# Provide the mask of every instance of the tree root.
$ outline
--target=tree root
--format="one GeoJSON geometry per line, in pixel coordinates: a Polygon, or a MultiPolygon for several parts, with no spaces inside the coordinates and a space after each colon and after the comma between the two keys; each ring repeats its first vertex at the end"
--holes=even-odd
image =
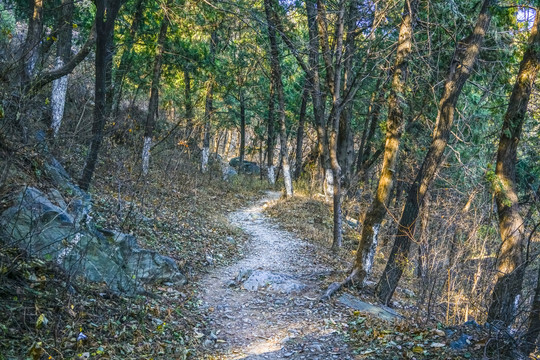
{"type": "Polygon", "coordinates": [[[360,269],[356,268],[353,268],[353,269],[348,277],[346,278],[341,282],[335,282],[331,284],[330,285],[323,296],[321,296],[320,301],[326,301],[328,300],[337,292],[343,287],[346,287],[352,284],[354,284],[355,280],[358,276],[360,269]]]}

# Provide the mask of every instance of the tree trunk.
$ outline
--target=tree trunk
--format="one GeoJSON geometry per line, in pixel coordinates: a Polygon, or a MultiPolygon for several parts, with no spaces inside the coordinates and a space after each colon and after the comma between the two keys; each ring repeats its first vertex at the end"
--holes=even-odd
{"type": "Polygon", "coordinates": [[[362,233],[357,252],[353,273],[356,277],[355,281],[362,285],[371,270],[375,253],[377,247],[380,228],[386,213],[392,190],[398,155],[403,125],[403,103],[409,59],[412,48],[412,43],[414,27],[414,20],[416,16],[417,0],[405,1],[400,29],[390,96],[388,100],[388,113],[386,139],[384,151],[383,163],[375,197],[365,218],[362,228],[362,233]]]}
{"type": "Polygon", "coordinates": [[[415,180],[409,189],[405,205],[401,215],[393,247],[385,268],[377,286],[376,292],[380,301],[385,304],[389,303],[405,268],[408,258],[411,241],[414,237],[415,226],[421,204],[429,186],[436,173],[444,152],[449,137],[454,115],[456,104],[463,87],[470,75],[479,53],[480,49],[491,19],[490,8],[492,0],[484,0],[477,22],[473,31],[468,37],[458,43],[447,77],[440,103],[436,123],[431,144],[415,180]]]}
{"type": "Polygon", "coordinates": [[[92,137],[89,151],[79,184],[81,188],[86,191],[89,189],[97,162],[99,152],[103,138],[103,131],[106,120],[105,109],[106,111],[106,62],[109,39],[114,30],[114,23],[121,5],[121,0],[112,0],[108,1],[102,0],[96,0],[96,43],[95,66],[95,98],[94,117],[92,127],[92,137]]]}
{"type": "MultiPolygon", "coordinates": [[[[353,101],[350,101],[343,105],[343,110],[341,114],[339,126],[338,149],[338,155],[339,163],[343,171],[343,177],[342,186],[348,188],[350,184],[354,154],[353,139],[353,133],[351,129],[351,122],[353,101]]],[[[353,84],[353,61],[356,50],[355,40],[357,36],[357,22],[359,18],[358,4],[358,0],[349,0],[346,22],[347,32],[344,47],[344,63],[343,67],[344,71],[343,92],[345,94],[350,91],[353,84]]]]}
{"type": "Polygon", "coordinates": [[[270,49],[271,73],[278,99],[278,104],[280,135],[280,146],[281,164],[283,172],[286,194],[287,197],[291,197],[293,194],[292,182],[288,157],[286,130],[285,106],[284,95],[281,73],[281,68],[279,60],[280,55],[277,41],[275,24],[276,24],[275,18],[277,17],[272,6],[272,0],[264,0],[265,11],[268,24],[268,31],[270,42],[270,49]]]}
{"type": "Polygon", "coordinates": [[[240,89],[239,99],[240,101],[240,148],[239,163],[239,167],[240,173],[244,171],[245,150],[246,136],[246,117],[245,98],[242,89],[240,89]]]}
{"type": "Polygon", "coordinates": [[[303,143],[304,131],[304,126],[306,115],[307,102],[309,93],[309,89],[307,85],[308,84],[304,84],[300,109],[298,125],[296,141],[296,148],[295,157],[296,162],[295,166],[294,179],[298,180],[301,174],[302,170],[303,143]]]}
{"type": "MultiPolygon", "coordinates": [[[[313,106],[314,122],[316,127],[317,133],[318,152],[323,172],[325,175],[325,182],[327,185],[332,183],[332,171],[329,167],[328,137],[326,129],[326,123],[324,117],[324,105],[323,97],[320,85],[319,58],[319,33],[317,27],[317,12],[315,4],[318,0],[306,0],[306,8],[309,40],[308,59],[309,66],[306,70],[307,75],[306,80],[310,87],[313,106]]],[[[326,186],[325,189],[329,190],[327,196],[330,196],[332,186],[326,186]]]]}
{"type": "Polygon", "coordinates": [[[379,78],[377,82],[375,91],[372,93],[364,130],[362,134],[361,142],[358,151],[356,163],[356,171],[358,178],[366,182],[366,171],[367,169],[366,164],[371,151],[371,146],[377,126],[381,109],[385,96],[385,88],[386,80],[382,82],[382,78],[379,78]]]}
{"type": "Polygon", "coordinates": [[[120,62],[115,74],[113,85],[115,92],[115,97],[113,101],[114,114],[118,113],[119,108],[122,96],[122,92],[124,79],[131,66],[132,56],[132,50],[137,38],[137,33],[143,20],[144,8],[144,0],[137,0],[135,7],[135,12],[133,16],[133,20],[130,26],[129,34],[126,38],[124,45],[124,49],[121,57],[120,62]]]}
{"type": "Polygon", "coordinates": [[[268,115],[267,132],[267,156],[268,180],[271,185],[275,185],[275,175],[274,158],[275,136],[274,125],[275,127],[275,94],[273,81],[271,79],[270,84],[269,107],[268,115]]]}
{"type": "Polygon", "coordinates": [[[161,75],[162,61],[169,23],[169,19],[164,8],[163,14],[164,13],[158,38],[156,53],[154,63],[150,97],[146,122],[145,127],[143,151],[142,152],[142,166],[143,174],[147,175],[149,168],[150,151],[152,143],[158,109],[159,87],[160,79],[161,75]]]}
{"type": "Polygon", "coordinates": [[[540,265],[538,269],[537,283],[531,308],[528,317],[527,331],[524,337],[524,352],[526,356],[534,352],[536,348],[537,339],[540,334],[540,265]]]}
{"type": "Polygon", "coordinates": [[[504,119],[498,148],[495,175],[495,181],[493,185],[499,220],[499,227],[502,243],[497,262],[497,270],[496,283],[492,295],[492,300],[488,313],[488,322],[493,323],[499,323],[505,327],[510,326],[514,319],[517,300],[521,290],[525,268],[525,262],[523,258],[524,222],[519,212],[518,196],[515,183],[517,158],[517,148],[520,140],[532,89],[539,69],[540,53],[540,17],[537,13],[527,49],[523,56],[504,119]]]}
{"type": "MultiPolygon", "coordinates": [[[[203,173],[207,172],[208,168],[208,162],[210,143],[210,135],[211,123],[213,112],[213,102],[214,82],[214,78],[211,73],[208,80],[205,104],[205,115],[204,134],[201,169],[203,173]]],[[[215,56],[215,50],[217,43],[217,31],[214,29],[211,34],[210,41],[210,49],[209,58],[211,67],[213,68],[215,56]]],[[[217,153],[217,146],[216,147],[216,155],[217,153]]]]}
{"type": "Polygon", "coordinates": [[[43,30],[43,0],[29,0],[31,12],[29,18],[27,35],[22,50],[22,58],[20,71],[21,79],[21,83],[24,89],[33,77],[39,54],[39,46],[43,30]]]}
{"type": "Polygon", "coordinates": [[[330,161],[333,177],[333,238],[332,249],[334,250],[342,246],[342,208],[341,179],[342,171],[338,157],[338,144],[342,106],[341,90],[342,86],[342,78],[341,78],[343,62],[342,56],[344,24],[344,1],[341,1],[337,20],[335,66],[334,71],[333,86],[334,90],[333,95],[332,110],[330,115],[331,125],[331,130],[329,140],[329,149],[330,161]]]}
{"type": "Polygon", "coordinates": [[[185,109],[186,125],[185,132],[184,136],[188,143],[192,141],[193,125],[193,116],[194,118],[193,107],[191,89],[191,81],[189,69],[189,65],[184,66],[184,82],[185,86],[184,91],[184,103],[185,109]]]}
{"type": "Polygon", "coordinates": [[[96,34],[95,23],[90,31],[89,37],[83,46],[76,55],[75,55],[64,65],[60,68],[56,68],[47,72],[39,74],[29,87],[29,91],[33,92],[38,90],[47,84],[55,80],[67,75],[72,72],[75,67],[86,58],[93,48],[96,41],[96,34]]]}
{"type": "MultiPolygon", "coordinates": [[[[59,20],[59,33],[57,46],[56,69],[60,69],[70,60],[71,54],[72,32],[73,27],[72,24],[74,5],[71,0],[62,0],[62,14],[59,20]]],[[[68,84],[68,75],[64,75],[64,76],[53,81],[51,97],[51,112],[52,118],[51,127],[54,137],[56,137],[62,121],[68,84]]]]}

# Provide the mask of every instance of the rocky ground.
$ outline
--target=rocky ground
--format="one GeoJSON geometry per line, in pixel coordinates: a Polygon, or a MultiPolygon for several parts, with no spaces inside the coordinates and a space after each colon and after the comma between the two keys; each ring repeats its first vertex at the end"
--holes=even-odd
{"type": "Polygon", "coordinates": [[[318,251],[314,246],[281,229],[262,213],[267,203],[279,198],[280,193],[270,192],[267,197],[248,208],[231,214],[231,222],[252,236],[244,258],[230,266],[214,269],[201,282],[203,309],[206,314],[211,331],[204,343],[210,354],[209,359],[354,359],[353,355],[339,330],[344,324],[342,305],[338,302],[318,302],[323,288],[321,281],[333,270],[317,258],[318,251]]]}

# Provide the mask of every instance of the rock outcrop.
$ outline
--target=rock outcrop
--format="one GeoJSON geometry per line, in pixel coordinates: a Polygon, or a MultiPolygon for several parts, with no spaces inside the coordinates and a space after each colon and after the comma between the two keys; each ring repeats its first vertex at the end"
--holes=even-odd
{"type": "Polygon", "coordinates": [[[110,230],[98,229],[91,216],[91,197],[73,184],[65,171],[58,162],[53,159],[45,165],[45,171],[57,188],[51,190],[46,193],[34,187],[25,187],[12,194],[9,200],[10,205],[0,216],[0,240],[6,245],[19,247],[29,254],[55,263],[73,278],[81,277],[94,282],[106,283],[113,292],[129,295],[141,293],[145,284],[165,282],[184,284],[186,280],[173,259],[161,255],[154,251],[139,247],[136,240],[133,236],[110,230]],[[70,200],[66,201],[60,191],[69,194],[70,200]]]}

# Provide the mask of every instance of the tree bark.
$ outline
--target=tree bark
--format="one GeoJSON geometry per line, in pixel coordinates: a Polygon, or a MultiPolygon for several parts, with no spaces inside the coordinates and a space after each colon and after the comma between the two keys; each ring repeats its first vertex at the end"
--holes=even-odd
{"type": "Polygon", "coordinates": [[[240,105],[240,135],[239,168],[240,172],[243,172],[244,168],[245,153],[246,133],[246,113],[245,98],[244,93],[242,89],[240,89],[239,99],[240,105]]]}
{"type": "Polygon", "coordinates": [[[147,175],[149,168],[150,151],[151,149],[158,110],[159,88],[160,78],[161,76],[162,62],[169,23],[170,21],[164,8],[163,17],[158,37],[156,53],[154,61],[152,80],[147,117],[145,125],[144,140],[142,155],[142,166],[143,174],[147,175]]]}
{"type": "Polygon", "coordinates": [[[490,7],[493,0],[484,0],[477,22],[473,31],[468,37],[458,43],[446,80],[444,90],[441,98],[435,127],[431,144],[425,158],[413,183],[410,187],[404,208],[401,215],[393,247],[383,273],[377,285],[376,293],[380,301],[385,304],[389,303],[406,266],[408,259],[411,241],[414,237],[415,226],[421,204],[431,182],[437,171],[450,135],[456,104],[463,87],[470,75],[477,58],[491,19],[490,7]]]}
{"type": "Polygon", "coordinates": [[[36,91],[51,82],[62,77],[67,75],[72,72],[75,67],[86,58],[93,48],[96,42],[96,34],[95,23],[90,32],[89,37],[83,46],[76,55],[75,55],[65,64],[61,68],[57,68],[53,70],[39,74],[35,80],[33,80],[30,86],[30,91],[36,91]]]}
{"type": "Polygon", "coordinates": [[[371,151],[371,146],[377,126],[381,109],[385,96],[385,88],[386,80],[382,82],[382,78],[379,78],[377,82],[375,91],[372,93],[364,130],[362,134],[361,142],[359,148],[356,161],[356,173],[359,179],[361,179],[366,183],[366,172],[367,168],[366,164],[371,151]]]}
{"type": "Polygon", "coordinates": [[[386,139],[384,151],[383,163],[375,197],[363,223],[362,232],[352,273],[355,282],[362,285],[371,270],[378,240],[381,224],[385,216],[392,191],[401,135],[403,126],[403,114],[405,90],[409,59],[412,49],[412,43],[414,27],[414,20],[416,16],[417,0],[405,1],[400,29],[390,96],[388,100],[388,113],[386,139]]]}
{"type": "Polygon", "coordinates": [[[94,117],[92,127],[92,137],[89,151],[79,184],[81,188],[86,191],[89,189],[97,162],[99,152],[103,138],[103,131],[106,120],[105,110],[106,112],[106,62],[109,39],[114,30],[114,23],[121,5],[121,0],[96,0],[96,34],[95,75],[95,98],[94,117]]]}
{"type": "MultiPolygon", "coordinates": [[[[73,27],[72,23],[74,4],[71,0],[62,0],[62,5],[61,16],[59,20],[59,33],[57,46],[56,69],[60,69],[70,60],[71,54],[72,32],[73,27]]],[[[57,135],[62,121],[68,84],[68,75],[64,75],[64,76],[53,81],[51,99],[51,114],[52,119],[51,126],[54,138],[57,135]]]]}
{"type": "Polygon", "coordinates": [[[186,123],[185,134],[185,138],[188,142],[188,143],[192,141],[194,109],[193,108],[191,89],[191,80],[190,76],[189,65],[185,65],[184,70],[184,82],[185,86],[184,91],[184,100],[186,123]]]}
{"type": "Polygon", "coordinates": [[[271,78],[270,83],[269,108],[268,112],[267,135],[267,161],[268,175],[267,173],[268,180],[271,185],[275,185],[275,173],[274,158],[275,136],[275,94],[273,81],[271,78]]]}
{"type": "Polygon", "coordinates": [[[537,282],[536,287],[532,304],[531,305],[531,309],[528,316],[527,327],[527,331],[524,337],[524,352],[526,356],[534,352],[536,348],[537,339],[540,334],[540,265],[538,269],[537,282]]]}
{"type": "Polygon", "coordinates": [[[270,42],[270,57],[272,78],[274,83],[277,94],[278,102],[280,141],[280,146],[281,164],[282,168],[286,194],[287,197],[292,197],[293,193],[292,182],[288,157],[286,130],[286,125],[285,106],[283,86],[282,81],[279,48],[278,48],[275,23],[277,24],[275,11],[273,8],[272,0],[264,0],[265,11],[268,24],[268,31],[270,42]]]}
{"type": "MultiPolygon", "coordinates": [[[[342,186],[346,188],[349,186],[351,177],[354,154],[353,139],[353,133],[351,129],[352,107],[354,102],[350,101],[343,106],[339,125],[338,150],[338,155],[339,163],[343,170],[343,177],[342,186]]],[[[348,9],[346,16],[346,24],[347,32],[344,47],[344,61],[343,69],[344,74],[343,87],[343,93],[347,93],[351,88],[353,84],[353,61],[356,50],[355,40],[357,36],[357,22],[359,18],[359,12],[358,10],[359,4],[358,0],[349,0],[348,9]]]]}
{"type": "Polygon", "coordinates": [[[31,0],[29,1],[31,12],[29,18],[27,35],[22,50],[22,59],[20,71],[21,81],[22,87],[25,88],[33,77],[39,54],[40,43],[43,30],[43,0],[31,0]]]}
{"type": "Polygon", "coordinates": [[[333,93],[332,110],[330,115],[331,125],[331,130],[329,138],[329,149],[330,161],[333,177],[333,238],[332,249],[334,250],[342,246],[342,196],[341,192],[342,172],[338,157],[338,144],[342,106],[341,90],[342,86],[343,48],[344,16],[344,0],[341,0],[338,12],[336,36],[336,48],[333,84],[334,91],[333,93]]]}
{"type": "Polygon", "coordinates": [[[319,35],[317,27],[317,11],[315,5],[317,0],[308,0],[305,2],[307,17],[309,42],[308,47],[308,62],[309,66],[305,67],[307,83],[309,84],[312,98],[314,119],[317,132],[317,140],[319,157],[323,172],[327,177],[326,183],[331,182],[332,171],[329,167],[328,137],[326,129],[326,124],[324,116],[324,106],[323,95],[321,90],[319,66],[319,35]]]}
{"type": "Polygon", "coordinates": [[[525,266],[525,262],[523,258],[524,238],[524,221],[519,212],[519,206],[518,195],[515,182],[516,178],[517,150],[527,112],[530,96],[538,73],[540,58],[540,17],[537,13],[531,32],[527,49],[523,56],[504,119],[498,148],[495,175],[495,182],[493,186],[499,220],[499,227],[502,243],[497,262],[497,269],[496,282],[492,295],[492,300],[488,312],[488,322],[497,323],[506,327],[510,326],[515,316],[517,299],[521,291],[525,266]]]}
{"type": "MultiPolygon", "coordinates": [[[[203,145],[202,158],[201,169],[203,173],[207,172],[208,168],[208,162],[210,143],[211,122],[213,113],[214,112],[213,105],[214,81],[214,77],[211,73],[208,80],[206,95],[205,106],[205,117],[203,145]]],[[[210,49],[209,58],[212,71],[215,59],[215,51],[217,43],[217,32],[215,28],[211,33],[210,42],[210,49]]],[[[217,151],[218,145],[216,145],[216,155],[217,151]]]]}
{"type": "Polygon", "coordinates": [[[124,45],[124,47],[118,68],[117,68],[113,82],[113,87],[115,91],[115,97],[113,101],[114,113],[117,114],[118,112],[122,96],[123,84],[125,77],[128,72],[131,65],[132,57],[132,50],[137,38],[137,32],[143,20],[144,6],[144,0],[137,0],[135,7],[135,11],[133,16],[133,20],[130,26],[129,34],[126,38],[124,45]]]}
{"type": "Polygon", "coordinates": [[[295,180],[299,179],[302,172],[303,141],[304,133],[304,126],[306,115],[307,102],[309,93],[309,90],[307,84],[304,84],[299,115],[298,127],[297,131],[296,144],[295,158],[296,162],[295,166],[294,177],[295,180]]]}

